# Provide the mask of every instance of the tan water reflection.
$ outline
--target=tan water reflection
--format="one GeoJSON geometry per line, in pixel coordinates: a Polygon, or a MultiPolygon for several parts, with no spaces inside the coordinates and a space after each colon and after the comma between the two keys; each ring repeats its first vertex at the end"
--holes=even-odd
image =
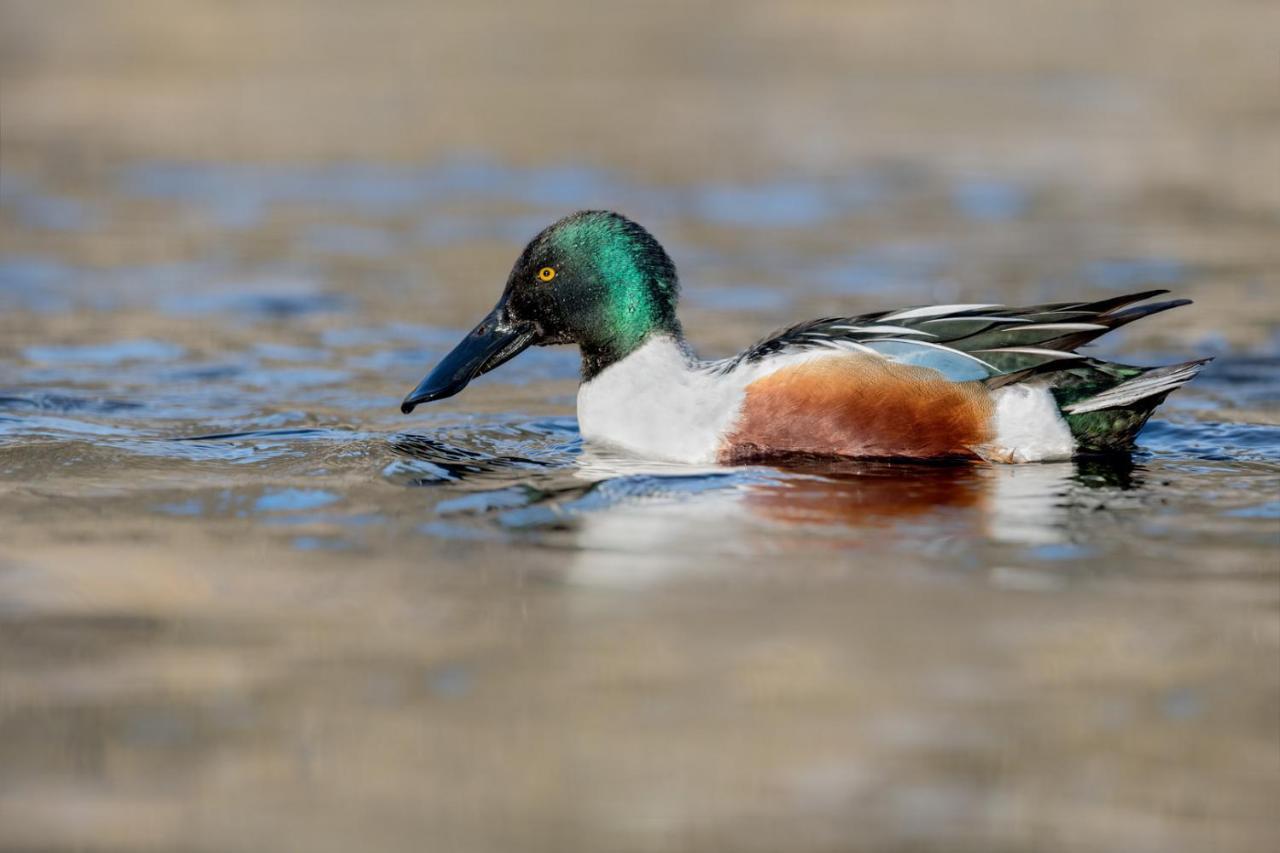
{"type": "MultiPolygon", "coordinates": [[[[957,471],[970,498],[874,502],[859,484],[788,481],[801,509],[779,521],[783,488],[748,485],[739,497],[624,505],[584,515],[542,547],[424,546],[416,566],[377,552],[350,557],[273,550],[269,567],[257,548],[193,537],[183,562],[124,546],[102,555],[72,545],[19,555],[0,575],[6,608],[5,773],[26,779],[0,799],[7,837],[20,845],[261,849],[286,837],[305,849],[433,849],[443,839],[465,839],[466,849],[598,849],[615,847],[777,849],[797,842],[816,848],[895,845],[905,832],[922,844],[1000,850],[1037,846],[1046,827],[1069,825],[1085,845],[1198,846],[1222,839],[1247,850],[1264,825],[1167,813],[1153,825],[1151,797],[1189,796],[1169,775],[1168,761],[1231,784],[1195,791],[1196,800],[1224,813],[1265,815],[1273,763],[1241,724],[1267,731],[1270,711],[1232,687],[1252,671],[1249,648],[1272,638],[1267,615],[1242,609],[1223,586],[1214,595],[1239,615],[1234,630],[1223,632],[1210,611],[1181,604],[1177,588],[1097,597],[1068,568],[1024,567],[1040,584],[984,564],[976,583],[954,561],[981,526],[1000,526],[1001,483],[957,471]],[[936,548],[913,548],[908,566],[900,540],[913,527],[936,548]],[[852,534],[838,549],[821,528],[852,534]]],[[[1051,475],[1014,499],[1058,492],[1064,479],[1051,475]]],[[[1034,535],[1058,528],[1051,513],[1034,535]]]]}

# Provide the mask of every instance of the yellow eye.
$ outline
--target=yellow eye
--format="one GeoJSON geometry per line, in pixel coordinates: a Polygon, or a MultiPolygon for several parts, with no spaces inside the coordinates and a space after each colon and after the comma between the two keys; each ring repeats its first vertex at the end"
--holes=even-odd
{"type": "Polygon", "coordinates": [[[548,282],[554,279],[556,275],[556,270],[551,267],[542,267],[537,274],[538,279],[543,282],[548,282]]]}

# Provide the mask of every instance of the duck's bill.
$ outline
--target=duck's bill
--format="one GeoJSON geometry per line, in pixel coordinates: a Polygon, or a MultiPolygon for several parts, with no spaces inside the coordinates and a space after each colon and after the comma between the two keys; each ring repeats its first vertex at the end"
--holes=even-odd
{"type": "Polygon", "coordinates": [[[401,411],[406,414],[411,413],[418,404],[449,397],[458,393],[474,378],[492,370],[514,357],[533,343],[537,335],[535,326],[510,322],[500,305],[461,341],[402,402],[401,411]]]}

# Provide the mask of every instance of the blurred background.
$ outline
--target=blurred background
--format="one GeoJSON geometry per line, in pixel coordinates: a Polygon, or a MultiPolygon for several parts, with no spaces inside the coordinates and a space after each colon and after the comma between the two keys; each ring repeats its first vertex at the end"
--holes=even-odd
{"type": "Polygon", "coordinates": [[[1280,781],[1280,5],[1257,0],[1092,2],[446,2],[0,0],[0,844],[14,850],[1275,850],[1280,781]],[[581,207],[615,208],[653,230],[682,270],[685,328],[703,356],[721,356],[790,321],[925,303],[1073,301],[1162,286],[1197,303],[1108,336],[1099,354],[1140,364],[1217,355],[1213,368],[1162,408],[1132,459],[993,470],[856,464],[825,470],[662,470],[582,449],[574,421],[575,352],[534,350],[450,400],[403,418],[397,401],[493,303],[521,246],[544,225],[581,207]]]}

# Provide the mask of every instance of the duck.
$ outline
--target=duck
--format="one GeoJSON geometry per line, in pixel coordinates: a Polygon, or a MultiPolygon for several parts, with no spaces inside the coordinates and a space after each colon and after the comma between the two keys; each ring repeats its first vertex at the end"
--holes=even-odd
{"type": "Polygon", "coordinates": [[[701,360],[687,342],[675,311],[680,287],[675,265],[660,243],[641,225],[612,210],[583,210],[561,219],[534,236],[516,259],[496,305],[402,401],[401,412],[460,393],[474,378],[493,371],[531,346],[577,344],[582,359],[576,412],[583,442],[650,460],[705,465],[732,465],[798,457],[1010,463],[1058,462],[1083,455],[1129,451],[1153,411],[1170,393],[1195,377],[1209,358],[1156,367],[1132,366],[1089,357],[1076,350],[1115,328],[1191,302],[1185,299],[1148,302],[1167,290],[1151,290],[1098,300],[1017,307],[986,303],[918,306],[801,322],[771,334],[731,358],[701,360]]]}

